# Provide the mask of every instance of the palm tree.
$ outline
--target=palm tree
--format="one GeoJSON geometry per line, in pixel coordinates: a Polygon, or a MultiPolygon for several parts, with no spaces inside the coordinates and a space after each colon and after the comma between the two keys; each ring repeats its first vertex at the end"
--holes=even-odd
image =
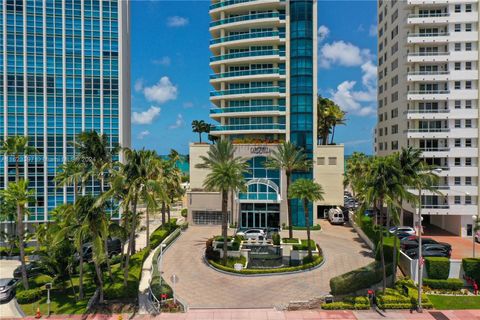
{"type": "Polygon", "coordinates": [[[193,120],[191,126],[192,126],[192,130],[194,133],[198,133],[199,137],[199,143],[202,143],[202,133],[204,133],[206,128],[206,124],[205,121],[201,120],[193,120]]]}
{"type": "Polygon", "coordinates": [[[351,157],[347,161],[345,175],[344,183],[345,187],[350,186],[354,197],[358,194],[358,190],[363,180],[364,174],[368,172],[368,166],[372,163],[367,159],[369,159],[364,153],[354,152],[351,157]]]}
{"type": "Polygon", "coordinates": [[[345,115],[346,117],[346,112],[341,109],[338,105],[334,104],[331,107],[332,121],[332,131],[331,142],[329,143],[333,144],[334,142],[335,129],[337,125],[346,125],[346,120],[345,115]]]}
{"type": "Polygon", "coordinates": [[[33,197],[34,193],[32,189],[31,191],[28,186],[29,184],[28,180],[21,179],[17,182],[13,183],[9,183],[5,190],[0,190],[1,195],[5,198],[6,201],[16,205],[17,209],[17,233],[19,240],[19,245],[21,265],[22,281],[25,289],[29,288],[26,271],[25,262],[24,234],[24,225],[23,227],[24,216],[27,211],[27,207],[28,203],[34,201],[33,197]]]}
{"type": "Polygon", "coordinates": [[[59,170],[56,175],[54,179],[56,181],[57,185],[66,186],[72,185],[74,189],[74,199],[76,199],[78,194],[78,184],[81,180],[83,185],[84,171],[84,167],[80,161],[68,161],[59,166],[59,170]]]}
{"type": "MultiPolygon", "coordinates": [[[[300,149],[290,142],[284,142],[278,146],[278,149],[273,151],[271,155],[267,160],[265,164],[266,168],[276,169],[285,171],[286,177],[286,186],[288,191],[292,181],[292,173],[296,171],[302,171],[310,169],[311,164],[306,155],[300,147],[300,149]]],[[[292,216],[290,199],[287,199],[288,222],[289,228],[289,238],[293,238],[293,221],[292,216]]]]}
{"type": "Polygon", "coordinates": [[[395,205],[399,192],[402,192],[401,176],[401,172],[396,165],[394,156],[388,156],[386,157],[375,157],[370,159],[371,163],[369,170],[364,176],[364,179],[361,185],[363,196],[364,194],[364,205],[370,205],[375,209],[377,218],[379,217],[378,225],[380,226],[379,238],[379,249],[381,260],[383,276],[382,286],[384,292],[386,288],[386,267],[383,247],[384,233],[382,208],[385,203],[389,206],[395,205]]]}
{"type": "Polygon", "coordinates": [[[15,181],[17,182],[19,181],[20,171],[19,167],[20,157],[36,153],[37,152],[35,148],[28,145],[28,137],[22,136],[10,136],[0,144],[0,154],[2,154],[6,157],[13,156],[15,160],[15,171],[16,177],[15,181]]]}
{"type": "Polygon", "coordinates": [[[307,230],[308,256],[311,262],[313,260],[312,253],[311,241],[310,230],[309,203],[313,203],[316,201],[320,201],[324,199],[323,197],[324,193],[322,187],[317,183],[311,180],[307,179],[300,178],[293,183],[288,190],[288,194],[289,198],[294,198],[298,199],[302,201],[305,217],[305,222],[307,230]]]}
{"type": "Polygon", "coordinates": [[[321,140],[321,145],[327,145],[328,141],[329,135],[332,134],[331,143],[333,143],[335,128],[338,125],[345,125],[345,118],[346,112],[342,111],[340,107],[331,100],[323,97],[319,95],[317,101],[317,124],[318,136],[321,140]]]}
{"type": "Polygon", "coordinates": [[[80,197],[76,200],[76,207],[81,213],[78,215],[82,218],[80,227],[78,231],[79,233],[79,237],[77,245],[77,249],[83,234],[85,236],[87,233],[92,243],[92,257],[98,282],[99,292],[99,303],[104,303],[104,287],[103,274],[101,270],[101,264],[108,259],[107,249],[103,247],[106,242],[104,239],[108,239],[108,222],[104,212],[105,207],[96,205],[97,199],[89,195],[80,197]]]}
{"type": "Polygon", "coordinates": [[[197,168],[209,169],[209,172],[203,184],[207,190],[217,191],[221,192],[222,210],[222,215],[223,259],[223,264],[226,265],[228,245],[227,241],[228,231],[228,192],[237,188],[241,190],[245,190],[244,174],[247,170],[247,164],[245,160],[234,155],[234,146],[229,140],[221,140],[216,144],[210,146],[207,156],[201,156],[203,163],[197,164],[197,168]]]}

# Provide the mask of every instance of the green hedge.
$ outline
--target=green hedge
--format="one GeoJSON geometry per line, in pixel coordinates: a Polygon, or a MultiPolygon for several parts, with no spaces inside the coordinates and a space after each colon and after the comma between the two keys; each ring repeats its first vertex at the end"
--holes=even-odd
{"type": "Polygon", "coordinates": [[[240,271],[235,270],[235,269],[224,266],[212,260],[207,260],[213,267],[223,271],[240,274],[259,274],[278,273],[291,272],[310,269],[318,265],[323,261],[323,257],[319,256],[315,256],[313,262],[306,264],[298,266],[292,267],[274,268],[270,269],[243,269],[240,271]]]}
{"type": "MultiPolygon", "coordinates": [[[[377,299],[379,308],[384,309],[411,309],[415,307],[417,303],[417,298],[418,296],[416,288],[412,281],[398,281],[397,284],[396,289],[388,288],[386,289],[385,293],[377,293],[377,299]],[[401,289],[401,284],[403,283],[409,288],[409,292],[408,297],[404,295],[401,289]]],[[[423,308],[429,309],[433,307],[427,296],[424,293],[422,296],[422,304],[423,308]]]]}
{"type": "MultiPolygon", "coordinates": [[[[316,231],[321,230],[321,225],[319,224],[312,226],[310,228],[311,231],[316,231]]],[[[293,225],[292,230],[299,230],[297,231],[307,230],[307,228],[303,226],[294,226],[293,225]]],[[[288,226],[284,228],[284,230],[288,230],[288,226]]]]}
{"type": "Polygon", "coordinates": [[[450,262],[449,258],[443,257],[427,257],[426,259],[425,257],[427,276],[428,274],[428,278],[433,279],[448,279],[450,268],[450,262]]]}
{"type": "MultiPolygon", "coordinates": [[[[381,264],[377,262],[374,262],[366,266],[358,269],[357,269],[336,277],[330,279],[330,283],[331,293],[334,295],[342,295],[351,293],[359,290],[368,288],[375,284],[379,283],[382,279],[382,271],[381,264]]],[[[386,268],[387,277],[391,274],[392,270],[391,265],[387,265],[386,268]]]]}
{"type": "Polygon", "coordinates": [[[36,288],[32,289],[26,290],[21,291],[16,294],[16,298],[19,304],[24,304],[36,302],[42,298],[42,288],[36,288]]]}
{"type": "MultiPolygon", "coordinates": [[[[308,250],[309,244],[308,246],[308,242],[305,238],[304,240],[301,240],[301,245],[293,245],[292,249],[295,250],[308,250]]],[[[310,241],[310,246],[311,250],[316,250],[316,245],[315,241],[311,240],[310,241]]]]}
{"type": "Polygon", "coordinates": [[[357,303],[345,302],[345,301],[329,303],[330,304],[325,304],[325,303],[321,305],[321,308],[325,310],[369,310],[371,307],[369,301],[368,303],[368,298],[364,297],[358,297],[361,298],[365,298],[367,301],[367,303],[357,303]]]}
{"type": "Polygon", "coordinates": [[[464,285],[464,282],[460,279],[454,279],[456,278],[448,279],[436,279],[426,278],[424,279],[423,280],[423,284],[433,289],[438,289],[451,290],[456,291],[462,289],[464,285]]]}
{"type": "Polygon", "coordinates": [[[378,243],[379,239],[379,235],[378,228],[375,227],[374,223],[372,218],[367,216],[361,216],[359,220],[359,225],[362,230],[373,243],[378,243]]]}
{"type": "Polygon", "coordinates": [[[465,273],[465,275],[471,278],[475,279],[476,282],[480,284],[480,258],[463,258],[462,261],[463,269],[465,273]]]}
{"type": "MultiPolygon", "coordinates": [[[[393,262],[393,257],[394,241],[395,237],[386,237],[382,240],[384,241],[383,246],[385,261],[387,263],[389,263],[393,262]]],[[[376,253],[375,258],[377,261],[381,261],[380,251],[380,247],[379,243],[376,247],[376,253]]],[[[401,241],[397,240],[397,261],[399,260],[400,250],[400,242],[401,241]]]]}

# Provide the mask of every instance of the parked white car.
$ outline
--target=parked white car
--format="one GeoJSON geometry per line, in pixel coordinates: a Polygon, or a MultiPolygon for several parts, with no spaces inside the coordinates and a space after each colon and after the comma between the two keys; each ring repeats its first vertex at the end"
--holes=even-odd
{"type": "Polygon", "coordinates": [[[341,209],[339,208],[331,208],[328,213],[328,220],[329,220],[331,224],[343,224],[345,221],[344,215],[341,209]]]}
{"type": "Polygon", "coordinates": [[[261,237],[265,237],[266,235],[265,231],[261,229],[247,229],[249,230],[239,231],[235,235],[242,236],[246,239],[257,239],[261,237]]]}
{"type": "Polygon", "coordinates": [[[393,227],[389,229],[389,232],[392,234],[396,233],[401,234],[415,235],[416,233],[415,229],[411,227],[405,226],[401,226],[397,227],[393,227]],[[397,231],[398,229],[398,233],[397,231]]]}

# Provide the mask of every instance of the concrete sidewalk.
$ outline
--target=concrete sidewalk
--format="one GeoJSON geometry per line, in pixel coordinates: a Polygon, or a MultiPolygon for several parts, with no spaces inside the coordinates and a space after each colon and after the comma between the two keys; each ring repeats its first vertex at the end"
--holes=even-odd
{"type": "MultiPolygon", "coordinates": [[[[308,320],[378,320],[383,319],[396,320],[480,320],[480,310],[428,311],[427,310],[422,313],[411,313],[408,311],[388,311],[381,315],[373,311],[329,311],[317,310],[295,311],[278,311],[271,309],[196,309],[190,310],[186,313],[164,313],[158,316],[142,315],[134,316],[133,319],[141,319],[148,320],[159,319],[182,320],[308,320]]],[[[63,319],[78,320],[82,319],[109,320],[130,319],[130,315],[125,314],[123,315],[95,315],[83,316],[79,315],[69,316],[52,316],[48,319],[63,319]]],[[[35,319],[32,317],[25,319],[35,319]]]]}

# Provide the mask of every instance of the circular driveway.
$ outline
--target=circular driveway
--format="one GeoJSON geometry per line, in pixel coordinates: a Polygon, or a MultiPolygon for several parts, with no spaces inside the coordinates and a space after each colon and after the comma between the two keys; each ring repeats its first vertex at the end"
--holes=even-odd
{"type": "MultiPolygon", "coordinates": [[[[322,266],[314,270],[295,274],[252,277],[244,277],[225,274],[214,270],[204,263],[203,255],[207,239],[221,232],[221,226],[192,226],[164,253],[163,262],[164,279],[172,286],[170,279],[172,274],[176,274],[179,280],[176,285],[176,295],[191,308],[268,308],[285,306],[292,301],[306,300],[330,293],[329,280],[333,277],[363,266],[373,261],[371,253],[351,227],[343,226],[333,226],[322,220],[322,231],[312,231],[312,237],[322,248],[326,261],[322,266]]],[[[306,238],[306,231],[294,231],[294,237],[306,238]]],[[[282,236],[288,235],[284,230],[282,236]]]]}

